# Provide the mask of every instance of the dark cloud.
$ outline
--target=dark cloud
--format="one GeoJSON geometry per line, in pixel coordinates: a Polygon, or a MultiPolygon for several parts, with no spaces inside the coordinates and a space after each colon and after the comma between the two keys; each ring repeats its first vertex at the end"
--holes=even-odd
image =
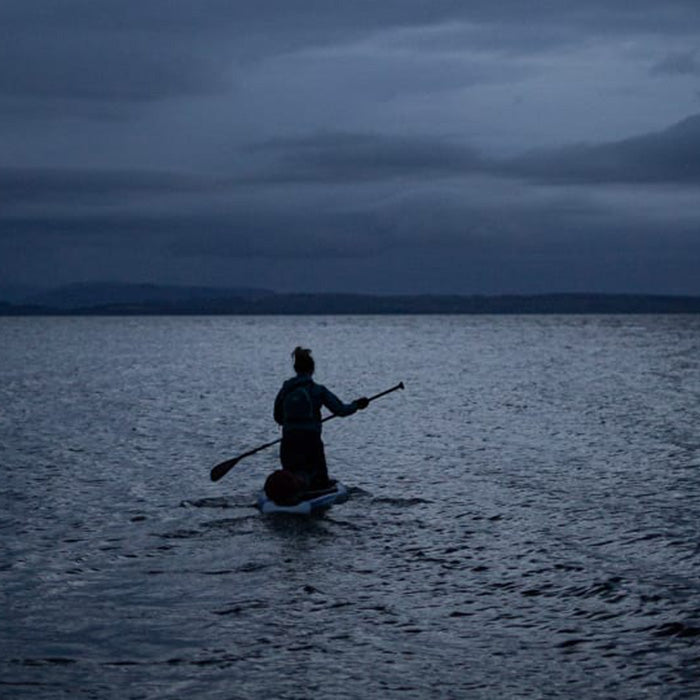
{"type": "Polygon", "coordinates": [[[269,165],[270,173],[259,177],[258,182],[357,182],[401,178],[463,175],[475,170],[483,169],[482,159],[474,149],[439,139],[401,137],[390,135],[327,132],[300,138],[277,139],[252,147],[250,152],[272,156],[273,162],[269,165]]]}
{"type": "Polygon", "coordinates": [[[275,156],[268,175],[259,177],[258,182],[357,182],[401,178],[412,179],[464,177],[476,173],[531,179],[552,184],[646,183],[667,184],[700,184],[700,115],[693,115],[665,130],[608,143],[591,145],[585,144],[535,151],[513,159],[498,159],[480,154],[472,147],[442,139],[413,138],[371,134],[325,133],[299,139],[280,139],[263,144],[251,150],[275,156]]]}
{"type": "Polygon", "coordinates": [[[557,242],[546,232],[572,232],[590,242],[594,231],[641,225],[639,221],[623,221],[631,216],[622,197],[620,207],[599,204],[580,187],[614,183],[630,187],[681,184],[695,186],[700,178],[700,116],[693,116],[667,130],[613,143],[546,150],[514,159],[495,159],[480,155],[472,148],[441,139],[413,138],[374,134],[324,133],[302,138],[275,139],[248,149],[261,159],[246,176],[206,176],[168,172],[35,169],[0,169],[0,186],[4,195],[4,229],[49,235],[70,232],[79,236],[158,236],[169,239],[170,252],[202,255],[304,257],[365,256],[400,246],[464,244],[497,246],[535,233],[545,247],[557,242]],[[528,188],[549,185],[545,195],[528,188]]]}
{"type": "Polygon", "coordinates": [[[581,145],[534,153],[510,161],[503,165],[502,172],[552,183],[645,183],[668,184],[700,184],[700,115],[694,115],[663,131],[599,145],[581,145]]]}
{"type": "Polygon", "coordinates": [[[0,186],[5,208],[21,202],[86,202],[99,199],[116,202],[156,195],[233,193],[237,187],[299,183],[346,184],[396,180],[428,181],[432,178],[461,178],[476,174],[505,178],[524,178],[552,184],[646,183],[651,184],[697,184],[700,180],[700,115],[694,115],[664,130],[614,142],[592,145],[583,144],[554,149],[541,149],[516,158],[500,159],[480,154],[474,147],[443,138],[412,137],[387,134],[325,132],[302,137],[274,139],[246,148],[252,157],[244,169],[248,173],[235,175],[208,175],[150,171],[114,171],[89,169],[27,168],[0,168],[0,186]]]}
{"type": "Polygon", "coordinates": [[[283,289],[400,292],[482,292],[570,290],[641,291],[649,288],[686,293],[695,288],[700,251],[696,221],[683,221],[657,212],[656,218],[646,217],[654,202],[638,212],[633,203],[594,199],[582,192],[550,192],[538,201],[528,198],[515,199],[505,190],[488,202],[478,196],[445,198],[443,194],[413,193],[376,204],[367,195],[353,213],[324,210],[286,208],[271,200],[268,211],[245,207],[221,215],[140,217],[131,215],[81,217],[76,220],[56,217],[3,223],[0,238],[0,274],[19,261],[50,282],[100,278],[140,281],[158,271],[160,280],[193,283],[205,269],[208,283],[226,284],[232,279],[283,289]]]}
{"type": "Polygon", "coordinates": [[[98,34],[89,34],[72,38],[68,44],[63,37],[35,35],[29,37],[21,33],[4,39],[0,53],[0,93],[6,96],[57,99],[144,102],[163,99],[175,96],[209,93],[221,88],[222,80],[211,60],[181,45],[171,46],[164,42],[155,42],[151,36],[115,35],[103,37],[98,34]]]}
{"type": "Polygon", "coordinates": [[[242,259],[260,258],[268,260],[314,261],[368,258],[395,248],[398,242],[367,212],[349,213],[278,210],[262,212],[240,211],[216,218],[206,217],[196,221],[198,235],[192,235],[192,227],[180,227],[168,246],[168,252],[179,257],[242,259]]]}
{"type": "MultiPolygon", "coordinates": [[[[141,102],[223,90],[230,61],[246,61],[312,46],[329,46],[375,32],[448,25],[451,48],[495,47],[501,50],[541,50],[543,44],[579,43],[588,37],[619,33],[625,35],[664,31],[681,36],[697,32],[698,16],[694,0],[623,4],[605,0],[549,2],[475,2],[399,0],[334,3],[316,0],[302,2],[209,0],[161,2],[154,0],[63,0],[59,3],[4,0],[0,12],[3,40],[0,44],[0,95],[12,96],[141,102]]],[[[413,51],[422,51],[442,40],[429,34],[411,37],[413,51]]]]}
{"type": "Polygon", "coordinates": [[[674,75],[700,75],[700,59],[698,50],[689,50],[687,51],[675,52],[666,56],[652,67],[652,73],[663,76],[674,75]]]}
{"type": "Polygon", "coordinates": [[[692,289],[698,291],[699,244],[700,116],[683,117],[696,111],[700,18],[695,0],[656,2],[473,0],[304,1],[154,0],[5,0],[0,5],[0,150],[0,282],[64,282],[92,278],[227,284],[232,274],[248,285],[356,291],[500,291],[692,289]]]}
{"type": "Polygon", "coordinates": [[[162,172],[90,170],[84,169],[31,168],[0,168],[0,191],[3,197],[3,208],[5,212],[14,206],[32,203],[47,205],[63,204],[112,203],[141,199],[158,194],[172,194],[212,190],[214,180],[199,176],[162,172]]]}

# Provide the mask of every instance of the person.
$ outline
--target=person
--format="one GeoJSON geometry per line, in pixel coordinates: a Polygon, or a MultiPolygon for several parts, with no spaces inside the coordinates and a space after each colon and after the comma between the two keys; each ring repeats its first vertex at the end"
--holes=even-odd
{"type": "Polygon", "coordinates": [[[292,354],[296,376],[284,382],[274,401],[274,419],[282,428],[280,458],[283,474],[277,472],[277,483],[270,486],[271,491],[278,485],[281,492],[272,500],[294,500],[294,495],[288,491],[297,489],[297,499],[300,492],[316,491],[326,489],[333,485],[329,482],[324,446],[321,437],[322,427],[321,408],[324,406],[337,416],[348,416],[368,406],[369,401],[365,396],[346,404],[324,386],[315,382],[312,377],[316,365],[309,349],[297,347],[292,354]]]}

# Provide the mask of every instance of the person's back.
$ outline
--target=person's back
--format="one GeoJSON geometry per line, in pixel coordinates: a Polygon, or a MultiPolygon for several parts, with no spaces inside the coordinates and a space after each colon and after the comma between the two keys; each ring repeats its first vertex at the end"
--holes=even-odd
{"type": "Polygon", "coordinates": [[[316,383],[312,378],[311,374],[299,374],[294,377],[285,381],[275,401],[274,417],[277,423],[282,426],[284,432],[299,430],[313,431],[320,433],[322,429],[321,409],[325,405],[334,415],[343,416],[350,415],[360,408],[361,398],[346,405],[334,394],[323,385],[316,383]]]}

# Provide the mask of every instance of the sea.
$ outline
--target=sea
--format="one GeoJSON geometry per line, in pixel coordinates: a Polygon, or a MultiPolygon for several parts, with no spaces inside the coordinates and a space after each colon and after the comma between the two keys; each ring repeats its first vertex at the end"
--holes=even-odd
{"type": "Polygon", "coordinates": [[[700,316],[445,316],[0,317],[0,696],[3,700],[78,698],[133,700],[179,699],[556,698],[700,698],[700,316]],[[257,492],[279,462],[276,445],[241,460],[220,482],[210,482],[212,466],[280,437],[271,413],[275,393],[292,372],[290,353],[297,344],[313,349],[317,379],[344,400],[370,396],[403,382],[405,387],[376,400],[366,410],[323,424],[330,474],[349,486],[350,500],[316,517],[261,515],[254,506],[257,492]]]}

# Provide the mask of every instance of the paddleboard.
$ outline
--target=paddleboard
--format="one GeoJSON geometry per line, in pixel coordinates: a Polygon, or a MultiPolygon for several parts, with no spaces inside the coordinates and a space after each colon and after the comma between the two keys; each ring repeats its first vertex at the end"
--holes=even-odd
{"type": "Polygon", "coordinates": [[[348,500],[349,496],[347,487],[340,482],[336,482],[332,488],[321,492],[316,492],[309,497],[294,505],[286,506],[279,505],[267,497],[264,490],[259,493],[256,504],[258,508],[263,514],[277,513],[284,513],[306,515],[325,510],[336,504],[342,503],[348,500]]]}

